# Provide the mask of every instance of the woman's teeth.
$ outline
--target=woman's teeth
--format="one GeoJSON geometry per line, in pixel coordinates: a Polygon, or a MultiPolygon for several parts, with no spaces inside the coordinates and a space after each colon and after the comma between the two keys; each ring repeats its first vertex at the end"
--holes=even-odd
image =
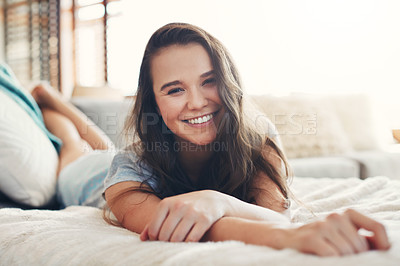
{"type": "Polygon", "coordinates": [[[188,123],[193,124],[199,124],[207,122],[211,119],[213,118],[213,114],[211,114],[198,118],[188,120],[188,123]]]}

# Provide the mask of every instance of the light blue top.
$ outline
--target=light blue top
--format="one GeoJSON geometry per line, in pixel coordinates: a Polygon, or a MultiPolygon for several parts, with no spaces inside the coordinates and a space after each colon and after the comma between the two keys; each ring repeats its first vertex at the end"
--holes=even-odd
{"type": "Polygon", "coordinates": [[[156,178],[153,174],[152,170],[149,166],[142,162],[139,162],[137,155],[133,152],[124,150],[117,153],[113,159],[107,175],[104,181],[104,191],[111,186],[120,182],[128,181],[145,182],[152,190],[157,191],[158,185],[156,178]]]}

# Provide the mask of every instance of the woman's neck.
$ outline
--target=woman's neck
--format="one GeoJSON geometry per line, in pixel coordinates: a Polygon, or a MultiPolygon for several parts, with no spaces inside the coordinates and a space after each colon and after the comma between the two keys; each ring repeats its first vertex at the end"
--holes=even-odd
{"type": "Polygon", "coordinates": [[[182,145],[178,152],[179,156],[178,157],[184,169],[194,183],[197,183],[202,171],[207,165],[210,159],[213,154],[213,152],[210,145],[198,145],[186,142],[180,142],[181,146],[182,145]]]}

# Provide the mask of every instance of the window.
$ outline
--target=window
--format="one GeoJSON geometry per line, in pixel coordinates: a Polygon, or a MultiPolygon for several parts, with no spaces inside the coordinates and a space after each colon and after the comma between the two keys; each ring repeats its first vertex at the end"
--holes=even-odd
{"type": "Polygon", "coordinates": [[[116,51],[121,50],[117,47],[119,38],[115,33],[119,32],[118,29],[121,25],[121,2],[118,0],[109,0],[105,1],[99,0],[74,0],[74,25],[75,47],[75,61],[76,87],[102,87],[107,86],[115,88],[119,88],[118,79],[118,71],[117,66],[119,59],[116,51]]]}
{"type": "Polygon", "coordinates": [[[103,87],[107,86],[116,88],[120,87],[120,74],[117,67],[121,58],[122,53],[109,51],[122,51],[117,47],[120,40],[118,28],[121,28],[121,1],[117,0],[4,0],[3,4],[4,20],[4,54],[5,60],[10,66],[23,84],[38,80],[48,80],[52,86],[69,96],[76,87],[103,87]]]}
{"type": "Polygon", "coordinates": [[[23,83],[27,83],[33,80],[48,80],[52,86],[59,90],[60,84],[59,47],[59,1],[55,0],[32,0],[28,1],[22,0],[4,0],[5,60],[13,70],[18,78],[23,83]]]}

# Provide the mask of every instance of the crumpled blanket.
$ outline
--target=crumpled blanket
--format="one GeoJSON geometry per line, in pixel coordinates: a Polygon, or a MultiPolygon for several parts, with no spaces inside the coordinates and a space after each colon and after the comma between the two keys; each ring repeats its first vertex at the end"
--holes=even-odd
{"type": "Polygon", "coordinates": [[[348,208],[353,208],[380,221],[386,226],[393,247],[388,251],[371,251],[355,255],[340,257],[318,257],[313,255],[303,254],[291,249],[277,250],[268,247],[249,245],[237,241],[194,243],[141,242],[137,234],[124,229],[107,224],[102,218],[102,210],[90,207],[75,206],[59,211],[8,209],[0,209],[0,265],[203,265],[306,265],[311,266],[330,265],[334,266],[341,265],[400,265],[400,180],[391,180],[385,177],[374,177],[364,180],[354,178],[340,179],[318,178],[295,178],[291,187],[297,197],[303,202],[305,206],[294,203],[292,207],[292,222],[300,224],[320,219],[334,211],[341,212],[348,208]],[[308,209],[313,210],[314,216],[308,209]]]}

